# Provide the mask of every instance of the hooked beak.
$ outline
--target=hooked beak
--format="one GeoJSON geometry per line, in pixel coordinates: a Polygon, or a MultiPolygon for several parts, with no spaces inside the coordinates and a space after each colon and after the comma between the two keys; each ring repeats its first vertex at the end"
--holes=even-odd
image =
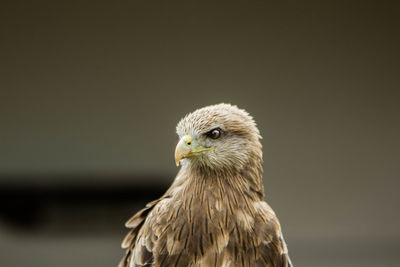
{"type": "Polygon", "coordinates": [[[175,160],[176,166],[179,166],[179,163],[181,159],[187,158],[195,155],[199,153],[199,152],[208,151],[214,150],[214,147],[207,148],[205,147],[200,146],[194,143],[192,138],[190,135],[186,135],[181,138],[176,147],[175,154],[175,160]]]}

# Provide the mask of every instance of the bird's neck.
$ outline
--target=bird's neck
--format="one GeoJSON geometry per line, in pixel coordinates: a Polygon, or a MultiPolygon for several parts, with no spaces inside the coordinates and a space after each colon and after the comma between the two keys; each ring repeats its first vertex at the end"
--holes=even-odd
{"type": "Polygon", "coordinates": [[[249,162],[239,169],[234,167],[225,169],[212,169],[205,167],[201,167],[188,164],[182,167],[181,172],[182,177],[186,180],[186,185],[196,191],[199,192],[207,188],[213,188],[214,190],[224,192],[229,191],[238,196],[244,196],[248,197],[254,201],[260,201],[264,199],[264,189],[262,181],[262,157],[255,155],[250,158],[249,162]]]}

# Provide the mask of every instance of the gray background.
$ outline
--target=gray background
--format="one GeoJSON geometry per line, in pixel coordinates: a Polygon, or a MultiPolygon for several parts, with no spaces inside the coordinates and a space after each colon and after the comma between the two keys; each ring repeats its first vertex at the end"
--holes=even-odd
{"type": "MultiPolygon", "coordinates": [[[[216,3],[212,1],[158,2],[148,1],[98,2],[15,1],[2,4],[0,11],[0,187],[34,185],[38,188],[70,186],[105,186],[166,188],[177,172],[172,156],[176,142],[175,125],[186,113],[203,106],[223,102],[234,103],[254,115],[263,136],[265,197],[280,218],[292,258],[296,266],[397,266],[400,246],[399,177],[400,126],[399,87],[400,8],[396,1],[320,1],[316,3],[295,1],[252,1],[216,3]]],[[[119,244],[125,232],[123,222],[145,202],[124,203],[124,211],[113,213],[119,206],[95,205],[65,202],[60,208],[49,199],[46,203],[46,213],[35,227],[25,228],[0,220],[0,266],[115,266],[122,254],[119,244]]],[[[3,202],[15,200],[3,198],[3,202]]]]}

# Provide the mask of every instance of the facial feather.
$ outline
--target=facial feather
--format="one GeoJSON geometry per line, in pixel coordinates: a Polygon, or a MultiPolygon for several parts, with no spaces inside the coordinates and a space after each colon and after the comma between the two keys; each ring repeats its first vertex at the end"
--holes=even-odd
{"type": "Polygon", "coordinates": [[[177,133],[179,137],[190,135],[200,144],[205,147],[215,147],[214,151],[207,151],[202,153],[196,157],[192,157],[184,160],[184,164],[190,164],[207,169],[228,171],[234,169],[242,169],[244,165],[248,163],[251,157],[255,157],[262,158],[261,145],[260,141],[261,137],[255,123],[254,119],[245,111],[235,106],[228,104],[218,104],[199,109],[185,116],[177,125],[177,133]],[[214,129],[221,129],[221,137],[215,140],[206,137],[206,133],[214,129]]]}

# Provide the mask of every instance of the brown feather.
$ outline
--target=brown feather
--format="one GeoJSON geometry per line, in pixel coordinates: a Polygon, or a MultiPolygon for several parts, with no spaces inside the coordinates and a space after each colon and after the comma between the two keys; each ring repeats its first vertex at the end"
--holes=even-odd
{"type": "Polygon", "coordinates": [[[200,109],[186,116],[178,125],[178,135],[202,133],[217,125],[224,130],[225,137],[214,151],[185,160],[175,180],[163,197],[147,204],[145,208],[136,213],[125,225],[132,229],[122,243],[122,247],[127,249],[127,253],[118,267],[139,266],[213,266],[217,267],[228,266],[272,266],[287,267],[292,266],[287,251],[278,220],[273,211],[264,200],[264,191],[262,181],[262,156],[259,132],[250,116],[244,111],[234,106],[223,104],[200,109]]]}

